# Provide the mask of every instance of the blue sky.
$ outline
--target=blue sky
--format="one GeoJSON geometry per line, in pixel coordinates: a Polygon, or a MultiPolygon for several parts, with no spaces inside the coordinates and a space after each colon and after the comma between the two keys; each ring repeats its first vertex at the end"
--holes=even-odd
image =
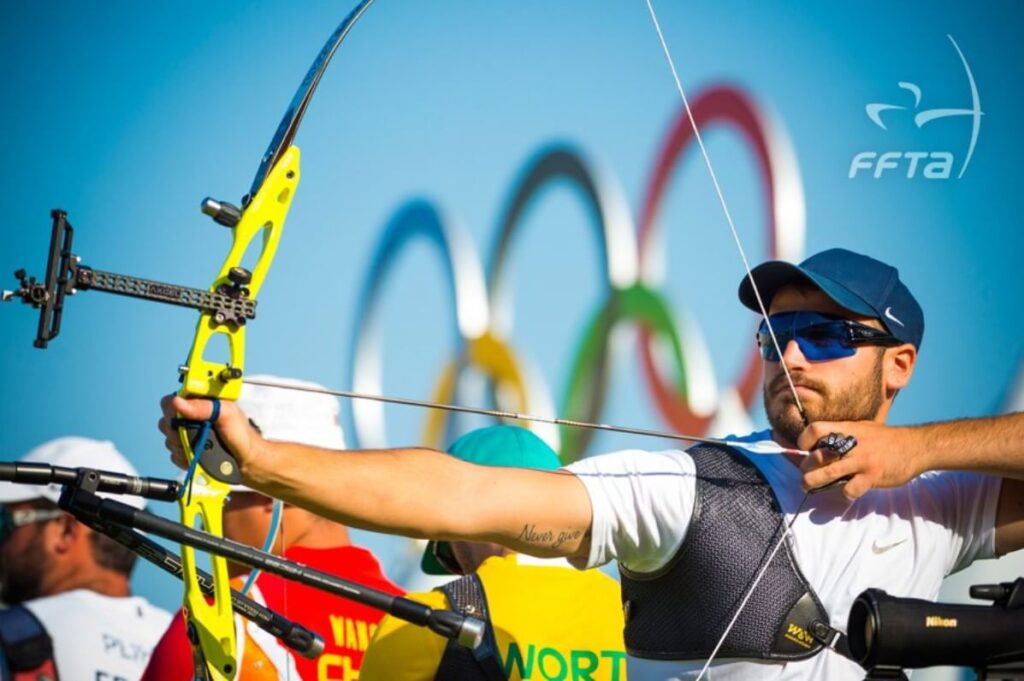
{"type": "MultiPolygon", "coordinates": [[[[655,4],[688,95],[724,81],[738,86],[781,122],[794,147],[807,202],[806,254],[839,245],[892,261],[925,308],[927,328],[915,382],[898,400],[891,420],[901,423],[992,413],[1002,402],[1024,356],[1019,255],[1024,248],[1020,201],[1022,18],[1019,3],[992,3],[980,10],[960,4],[872,3],[793,8],[754,2],[655,4]],[[948,118],[920,128],[896,114],[882,131],[864,115],[868,102],[910,103],[900,80],[921,86],[922,109],[971,105],[962,66],[946,35],[954,35],[976,79],[983,116],[973,158],[962,179],[932,180],[892,172],[848,178],[851,158],[860,151],[949,151],[958,170],[971,134],[968,118],[948,118]]],[[[303,178],[249,338],[248,369],[344,386],[356,298],[380,231],[399,205],[422,196],[460,218],[482,257],[490,251],[499,213],[525,161],[546,144],[562,140],[582,149],[615,179],[635,217],[665,133],[681,106],[643,3],[421,3],[380,1],[354,30],[324,78],[296,141],[303,151],[303,178]]],[[[1,122],[7,138],[0,174],[6,195],[0,268],[42,274],[52,207],[64,207],[76,229],[75,250],[90,267],[194,286],[207,286],[227,249],[227,234],[196,210],[204,195],[235,200],[246,190],[275,126],[314,55],[349,7],[335,2],[271,3],[27,3],[8,9],[0,33],[0,57],[6,65],[1,122]]],[[[176,389],[176,369],[191,341],[195,316],[189,311],[87,293],[70,300],[61,336],[45,353],[31,347],[37,317],[21,305],[0,307],[3,451],[13,459],[47,438],[75,434],[114,440],[145,475],[172,475],[156,426],[158,396],[176,389]]],[[[511,347],[537,367],[557,403],[582,329],[599,304],[603,290],[586,213],[573,193],[555,186],[530,210],[513,250],[514,323],[511,347]]],[[[742,268],[705,171],[691,150],[675,174],[661,214],[666,272],[662,292],[673,308],[697,319],[720,386],[728,385],[744,357],[754,318],[734,300],[742,268]]],[[[382,306],[384,389],[393,394],[426,398],[452,351],[451,315],[439,264],[426,246],[415,246],[387,285],[382,306]]],[[[707,143],[744,243],[755,263],[766,257],[761,189],[747,147],[727,130],[710,130],[707,143]]],[[[605,422],[663,428],[629,341],[614,368],[605,422]]],[[[422,430],[423,414],[389,408],[389,440],[414,442],[422,430]]],[[[137,589],[169,608],[177,601],[177,587],[144,568],[137,589]]],[[[636,445],[635,439],[601,437],[593,450],[636,445]]],[[[400,550],[386,542],[378,544],[388,560],[400,550]]]]}

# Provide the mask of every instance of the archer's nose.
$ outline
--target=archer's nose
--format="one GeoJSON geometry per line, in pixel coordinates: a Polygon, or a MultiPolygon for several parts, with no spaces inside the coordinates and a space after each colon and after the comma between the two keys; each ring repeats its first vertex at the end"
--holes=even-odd
{"type": "Polygon", "coordinates": [[[785,345],[783,349],[782,358],[785,363],[787,368],[792,369],[795,367],[803,367],[807,365],[808,361],[800,349],[798,342],[794,339],[790,339],[785,345]]]}

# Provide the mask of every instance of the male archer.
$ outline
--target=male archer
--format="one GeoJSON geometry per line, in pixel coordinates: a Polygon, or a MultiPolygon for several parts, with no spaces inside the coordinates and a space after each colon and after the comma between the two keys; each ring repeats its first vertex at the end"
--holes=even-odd
{"type": "MultiPolygon", "coordinates": [[[[741,437],[736,447],[700,445],[687,450],[626,450],[585,459],[557,472],[475,466],[426,448],[338,453],[263,440],[234,405],[224,405],[217,430],[238,458],[245,484],[346,524],[423,538],[496,542],[519,552],[541,556],[565,556],[580,569],[617,561],[620,569],[630,675],[644,659],[660,661],[662,677],[677,676],[713,657],[726,661],[711,669],[711,678],[861,679],[864,673],[847,655],[843,633],[852,600],[867,587],[881,588],[896,596],[934,599],[943,577],[972,563],[1024,547],[1024,414],[905,428],[883,426],[895,398],[910,382],[924,333],[923,311],[892,265],[841,248],[814,254],[798,266],[783,262],[762,263],[740,287],[740,301],[754,309],[757,290],[770,312],[756,335],[764,361],[764,404],[771,429],[741,437]],[[752,453],[766,442],[812,451],[811,455],[752,453]]],[[[167,397],[161,426],[179,465],[184,462],[169,421],[175,410],[192,419],[210,415],[209,402],[167,397]]]]}

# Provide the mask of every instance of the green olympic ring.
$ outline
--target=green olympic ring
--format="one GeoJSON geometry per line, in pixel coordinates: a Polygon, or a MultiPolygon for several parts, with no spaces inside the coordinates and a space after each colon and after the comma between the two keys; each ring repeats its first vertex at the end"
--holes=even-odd
{"type": "MultiPolygon", "coordinates": [[[[606,359],[615,327],[625,321],[642,324],[655,337],[668,342],[669,355],[677,378],[676,388],[680,394],[686,396],[687,376],[683,347],[677,324],[664,296],[640,282],[627,288],[613,290],[587,326],[573,361],[568,386],[560,412],[566,419],[592,422],[599,419],[607,395],[608,375],[606,359]]],[[[581,458],[594,434],[592,430],[562,426],[560,458],[565,465],[581,458]]]]}

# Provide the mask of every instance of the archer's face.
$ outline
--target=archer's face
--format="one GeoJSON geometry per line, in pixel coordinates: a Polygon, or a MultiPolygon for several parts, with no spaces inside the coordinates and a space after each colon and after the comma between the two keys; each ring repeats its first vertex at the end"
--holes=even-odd
{"type": "MultiPolygon", "coordinates": [[[[223,516],[223,533],[226,538],[245,544],[254,548],[261,549],[271,528],[272,502],[270,498],[256,492],[232,492],[225,504],[223,516]]],[[[234,576],[248,572],[250,568],[229,562],[229,573],[234,576]]],[[[276,542],[271,553],[278,553],[276,542]]]]}
{"type": "MultiPolygon", "coordinates": [[[[13,529],[0,547],[0,600],[9,606],[46,595],[43,587],[44,579],[51,571],[52,561],[46,547],[51,542],[54,528],[50,521],[29,524],[13,529]]],[[[27,502],[8,504],[10,510],[31,509],[35,506],[27,502]]]]}
{"type": "MultiPolygon", "coordinates": [[[[882,409],[886,401],[883,380],[884,349],[876,346],[861,346],[853,356],[832,360],[811,362],[804,357],[795,341],[790,340],[784,349],[782,356],[809,421],[877,420],[884,415],[882,409]]],[[[766,414],[776,437],[786,444],[793,445],[804,428],[792,389],[787,381],[781,362],[765,361],[763,395],[766,414]]],[[[771,301],[770,314],[798,311],[813,311],[842,316],[881,329],[881,324],[876,320],[858,316],[840,307],[819,290],[788,286],[780,290],[771,301]]]]}

